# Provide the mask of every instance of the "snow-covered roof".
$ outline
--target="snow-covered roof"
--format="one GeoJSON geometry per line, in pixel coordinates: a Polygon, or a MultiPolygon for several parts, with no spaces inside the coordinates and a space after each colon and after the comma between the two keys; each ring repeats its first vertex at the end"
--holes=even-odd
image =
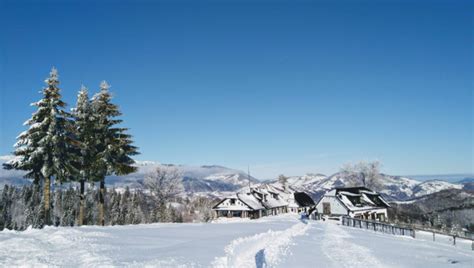
{"type": "Polygon", "coordinates": [[[279,207],[286,206],[289,204],[283,200],[279,199],[276,199],[271,197],[267,197],[267,199],[262,202],[265,207],[268,208],[275,208],[279,207]]]}
{"type": "MultiPolygon", "coordinates": [[[[238,199],[248,206],[251,209],[255,210],[276,208],[281,207],[288,206],[294,208],[302,206],[295,199],[295,192],[290,189],[284,189],[270,185],[266,184],[260,184],[258,185],[254,185],[251,187],[242,189],[237,193],[228,197],[220,202],[219,204],[214,207],[216,209],[218,205],[228,198],[234,198],[238,199]]],[[[221,204],[218,209],[222,209],[233,210],[230,208],[234,208],[237,206],[229,206],[224,208],[221,204]]]]}
{"type": "Polygon", "coordinates": [[[359,192],[361,193],[375,195],[379,195],[379,194],[373,191],[367,190],[360,190],[359,192]]]}
{"type": "Polygon", "coordinates": [[[355,193],[345,191],[341,191],[337,193],[349,196],[359,196],[357,197],[361,196],[361,194],[355,193]]]}
{"type": "Polygon", "coordinates": [[[350,210],[353,211],[371,210],[376,209],[389,207],[388,203],[376,192],[364,187],[350,187],[348,188],[336,188],[325,194],[325,196],[334,196],[341,201],[342,204],[350,210]]]}
{"type": "Polygon", "coordinates": [[[240,200],[251,208],[255,210],[265,209],[264,208],[264,207],[261,203],[253,194],[247,193],[241,194],[243,193],[238,193],[240,194],[237,194],[238,199],[240,200]]]}
{"type": "Polygon", "coordinates": [[[362,194],[362,198],[364,201],[365,202],[373,206],[377,206],[366,194],[362,194]]]}
{"type": "Polygon", "coordinates": [[[336,196],[336,190],[334,189],[330,191],[325,194],[325,196],[336,196]]]}

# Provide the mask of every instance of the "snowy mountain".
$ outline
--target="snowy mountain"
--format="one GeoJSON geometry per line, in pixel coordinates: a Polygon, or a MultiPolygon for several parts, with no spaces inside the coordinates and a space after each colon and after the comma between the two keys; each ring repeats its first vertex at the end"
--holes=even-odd
{"type": "MultiPolygon", "coordinates": [[[[123,188],[127,186],[133,188],[142,187],[145,176],[158,167],[175,168],[182,174],[184,187],[187,194],[194,195],[204,195],[214,197],[222,197],[228,193],[237,191],[243,187],[247,187],[249,183],[248,175],[242,171],[216,165],[191,166],[185,165],[162,164],[151,161],[137,161],[138,171],[129,175],[121,176],[109,176],[106,180],[108,187],[123,188]]],[[[413,199],[426,195],[448,189],[462,189],[463,185],[448,182],[440,180],[420,181],[406,177],[380,174],[380,183],[383,188],[379,191],[389,200],[400,201],[413,199]]],[[[317,200],[327,191],[337,187],[345,187],[359,185],[363,185],[362,178],[356,174],[350,173],[339,172],[329,176],[318,174],[308,174],[301,176],[293,176],[288,178],[288,185],[296,191],[303,191],[312,195],[313,199],[317,200]]],[[[30,182],[22,178],[24,172],[12,170],[6,170],[0,169],[0,187],[4,184],[11,184],[20,185],[30,182]]],[[[0,159],[0,164],[12,158],[8,156],[2,156],[0,159]]],[[[250,183],[254,184],[262,182],[250,176],[250,183]]],[[[265,183],[275,184],[279,183],[274,180],[265,183]]],[[[464,187],[471,187],[472,185],[468,183],[464,187]]]]}
{"type": "Polygon", "coordinates": [[[417,185],[413,188],[413,196],[411,197],[418,197],[423,196],[442,191],[442,190],[455,189],[462,189],[463,185],[459,184],[455,184],[444,181],[438,180],[432,180],[430,181],[425,181],[417,185]]]}
{"type": "Polygon", "coordinates": [[[4,184],[13,185],[21,185],[28,184],[31,182],[30,181],[23,178],[25,172],[21,171],[13,170],[7,170],[3,169],[2,164],[12,159],[14,157],[9,155],[8,155],[6,156],[0,156],[0,187],[2,187],[2,189],[4,184]]]}
{"type": "MultiPolygon", "coordinates": [[[[143,186],[143,181],[146,175],[158,167],[165,168],[176,168],[183,178],[183,184],[186,194],[191,195],[204,195],[214,197],[219,197],[228,192],[236,191],[249,184],[249,177],[244,172],[216,165],[191,166],[185,165],[163,164],[149,161],[144,162],[137,162],[138,172],[123,176],[111,176],[107,177],[106,182],[109,187],[122,188],[127,186],[134,188],[143,186]]],[[[260,182],[256,179],[250,176],[250,181],[254,183],[260,182]]]]}
{"type": "MultiPolygon", "coordinates": [[[[143,187],[143,181],[146,175],[158,167],[167,168],[176,168],[183,178],[183,183],[186,193],[191,194],[203,194],[213,196],[221,196],[222,192],[235,191],[249,184],[249,178],[247,174],[241,171],[216,165],[191,166],[185,165],[162,164],[151,161],[137,161],[138,171],[129,175],[121,176],[110,176],[106,178],[106,183],[108,187],[123,188],[127,186],[131,188],[143,187]]],[[[23,178],[24,172],[13,170],[5,170],[0,168],[0,186],[7,184],[19,185],[31,183],[30,181],[23,178]]],[[[2,156],[0,159],[0,165],[12,158],[8,156],[2,156]]],[[[250,183],[259,183],[257,179],[250,177],[250,183]]]]}
{"type": "Polygon", "coordinates": [[[464,178],[456,182],[456,183],[460,184],[473,183],[474,183],[474,178],[470,177],[465,177],[467,178],[464,178]]]}
{"type": "MultiPolygon", "coordinates": [[[[398,176],[393,176],[385,174],[380,174],[380,183],[382,187],[380,191],[388,200],[406,200],[415,198],[448,189],[460,189],[464,187],[459,184],[455,184],[443,181],[436,180],[421,182],[410,178],[398,176]]],[[[302,176],[296,176],[288,178],[288,185],[298,191],[304,191],[310,193],[315,200],[317,200],[327,191],[336,187],[347,187],[359,185],[363,185],[362,178],[356,174],[340,172],[334,174],[329,177],[321,174],[309,174],[302,176]]],[[[274,181],[270,183],[279,184],[278,182],[274,181]]]]}

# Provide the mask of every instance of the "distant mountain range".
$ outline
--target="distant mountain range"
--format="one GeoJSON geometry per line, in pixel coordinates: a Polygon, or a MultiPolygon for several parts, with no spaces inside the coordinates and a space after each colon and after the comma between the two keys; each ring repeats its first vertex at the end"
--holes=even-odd
{"type": "Polygon", "coordinates": [[[404,177],[409,177],[419,181],[436,180],[441,180],[453,183],[459,183],[474,182],[474,174],[444,174],[440,175],[416,175],[406,176],[404,177]]]}
{"type": "MultiPolygon", "coordinates": [[[[413,200],[398,202],[392,202],[389,215],[393,215],[391,220],[412,224],[421,224],[430,227],[438,228],[455,226],[459,228],[464,228],[474,234],[474,191],[463,188],[463,190],[457,189],[448,189],[423,196],[413,200]]],[[[466,236],[466,234],[462,232],[457,235],[466,236]]]]}
{"type": "MultiPolygon", "coordinates": [[[[258,184],[262,182],[253,177],[249,177],[245,172],[216,165],[198,166],[194,166],[163,164],[147,161],[137,162],[138,172],[124,176],[109,176],[106,180],[107,187],[123,188],[127,186],[133,188],[142,187],[146,174],[151,172],[158,167],[176,168],[183,178],[183,183],[186,193],[190,195],[203,195],[215,197],[219,197],[225,195],[229,192],[236,191],[251,184],[258,184]]],[[[430,194],[449,189],[469,189],[474,186],[472,178],[463,179],[460,183],[451,183],[446,181],[440,180],[419,181],[411,178],[399,176],[393,176],[385,174],[380,174],[380,180],[382,187],[379,191],[388,199],[394,201],[401,201],[415,199],[430,194]]],[[[362,179],[354,174],[340,172],[329,176],[321,174],[308,174],[301,176],[297,176],[289,177],[287,184],[295,190],[307,192],[316,200],[329,190],[336,187],[342,187],[354,185],[362,185],[362,179]]],[[[22,177],[24,173],[20,171],[8,170],[0,169],[0,187],[4,184],[22,185],[30,182],[22,177]]],[[[0,158],[0,164],[8,160],[10,157],[4,156],[0,158]]],[[[274,180],[264,182],[271,184],[279,184],[274,180]]]]}
{"type": "MultiPolygon", "coordinates": [[[[381,188],[379,191],[390,201],[397,201],[414,199],[415,198],[448,189],[462,189],[466,186],[462,184],[457,184],[439,180],[424,181],[422,182],[410,178],[398,176],[393,176],[385,174],[380,174],[380,180],[381,188]]],[[[345,187],[357,185],[363,185],[362,178],[356,175],[340,172],[330,176],[326,176],[321,174],[309,174],[301,176],[290,177],[288,181],[289,185],[296,190],[310,193],[314,199],[318,199],[327,191],[336,187],[345,187]]]]}

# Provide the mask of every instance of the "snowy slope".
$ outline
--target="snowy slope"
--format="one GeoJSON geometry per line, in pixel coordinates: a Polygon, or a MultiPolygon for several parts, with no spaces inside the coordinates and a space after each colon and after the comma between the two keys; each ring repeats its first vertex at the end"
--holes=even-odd
{"type": "Polygon", "coordinates": [[[94,226],[63,228],[48,227],[42,230],[28,230],[24,232],[0,231],[0,266],[8,267],[15,266],[116,266],[139,267],[302,267],[452,267],[472,267],[473,255],[471,250],[433,242],[389,235],[337,225],[331,222],[300,221],[297,215],[289,214],[253,220],[238,220],[204,224],[160,224],[101,227],[94,226]]]}
{"type": "Polygon", "coordinates": [[[474,259],[469,243],[464,243],[458,247],[451,246],[451,241],[434,242],[421,236],[417,239],[378,233],[372,231],[338,225],[334,222],[328,221],[314,223],[307,233],[295,242],[294,246],[291,248],[292,256],[280,263],[277,267],[308,267],[308,256],[311,256],[312,267],[355,267],[434,267],[473,267],[474,259]]]}
{"type": "Polygon", "coordinates": [[[444,181],[438,180],[432,180],[430,181],[425,181],[417,185],[413,188],[413,197],[419,197],[438,192],[443,190],[452,189],[462,189],[463,185],[459,184],[455,184],[444,181]]]}

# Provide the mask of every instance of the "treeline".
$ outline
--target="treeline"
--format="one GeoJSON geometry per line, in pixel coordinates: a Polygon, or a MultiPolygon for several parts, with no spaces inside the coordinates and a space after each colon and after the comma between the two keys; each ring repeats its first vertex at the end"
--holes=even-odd
{"type": "MultiPolygon", "coordinates": [[[[0,230],[6,229],[15,230],[24,230],[30,226],[34,228],[42,228],[48,221],[55,226],[75,226],[79,225],[80,207],[77,201],[81,190],[72,185],[56,187],[51,193],[51,211],[49,219],[45,219],[44,210],[44,200],[42,196],[42,188],[38,185],[31,184],[20,187],[5,185],[0,191],[0,230]]],[[[104,204],[104,225],[120,225],[165,222],[206,222],[212,219],[211,203],[214,201],[204,197],[188,198],[174,198],[173,202],[168,202],[163,206],[161,202],[157,202],[146,189],[137,189],[131,190],[128,188],[119,190],[113,189],[107,189],[106,194],[107,198],[104,204]]],[[[82,224],[97,225],[101,224],[98,201],[100,189],[96,187],[89,187],[84,196],[85,210],[82,224]]]]}
{"type": "MultiPolygon", "coordinates": [[[[131,156],[138,154],[138,149],[133,144],[131,135],[127,134],[128,129],[122,126],[121,113],[117,105],[112,103],[112,96],[109,90],[110,86],[104,80],[100,85],[100,90],[90,98],[86,87],[82,86],[79,91],[76,106],[68,111],[67,105],[62,99],[59,86],[59,76],[57,71],[54,67],[45,81],[46,85],[41,92],[43,97],[30,105],[38,108],[24,124],[29,128],[18,135],[14,153],[15,158],[2,166],[7,169],[14,169],[26,171],[26,178],[33,179],[34,184],[41,185],[41,199],[35,200],[44,206],[28,212],[36,214],[35,219],[43,217],[42,223],[32,223],[33,227],[53,224],[51,212],[51,206],[59,196],[51,196],[51,184],[75,183],[79,184],[79,193],[74,196],[65,194],[70,201],[78,203],[79,209],[78,224],[83,225],[87,214],[91,214],[86,205],[85,187],[87,183],[94,183],[99,185],[97,203],[99,224],[105,225],[106,201],[105,177],[112,175],[124,175],[137,171],[131,156]]],[[[36,199],[40,198],[36,188],[32,188],[32,192],[36,199]]],[[[10,193],[16,196],[16,190],[10,193]]],[[[10,194],[9,190],[4,194],[10,194]]]]}

